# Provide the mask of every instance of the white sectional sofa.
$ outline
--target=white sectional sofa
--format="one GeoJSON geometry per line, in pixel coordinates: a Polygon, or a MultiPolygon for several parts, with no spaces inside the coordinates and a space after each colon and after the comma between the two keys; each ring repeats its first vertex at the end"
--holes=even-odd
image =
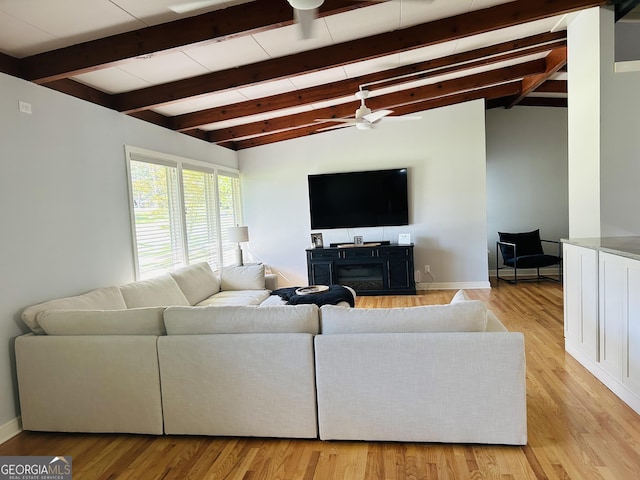
{"type": "Polygon", "coordinates": [[[526,444],[527,436],[524,338],[522,334],[508,332],[495,316],[479,301],[455,301],[450,305],[389,309],[346,309],[330,306],[322,306],[322,334],[315,337],[316,371],[320,438],[326,440],[371,440],[427,442],[507,444],[526,444]]]}
{"type": "Polygon", "coordinates": [[[50,301],[26,309],[22,317],[34,332],[16,338],[16,360],[23,427],[27,430],[80,432],[102,432],[375,440],[515,444],[526,444],[526,402],[524,344],[521,333],[509,333],[481,302],[466,300],[460,291],[452,305],[388,309],[354,309],[342,306],[282,305],[270,295],[258,266],[221,272],[219,280],[205,265],[195,265],[161,278],[93,291],[80,296],[50,301]]]}

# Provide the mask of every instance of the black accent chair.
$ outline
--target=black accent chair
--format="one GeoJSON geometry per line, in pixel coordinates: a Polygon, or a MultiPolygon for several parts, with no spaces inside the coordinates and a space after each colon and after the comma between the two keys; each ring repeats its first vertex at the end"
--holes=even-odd
{"type": "Polygon", "coordinates": [[[560,241],[544,240],[540,238],[539,229],[534,231],[521,233],[511,233],[499,232],[499,239],[496,250],[496,274],[498,283],[502,280],[516,285],[518,281],[518,269],[527,269],[536,268],[537,273],[537,277],[531,277],[521,278],[521,280],[538,280],[543,279],[562,282],[562,268],[561,245],[560,241]],[[554,265],[558,265],[558,279],[540,274],[540,268],[554,265]],[[544,253],[542,242],[557,244],[558,248],[558,255],[550,255],[544,253]],[[514,271],[513,280],[506,278],[500,276],[500,270],[510,268],[514,271]],[[499,267],[499,258],[498,249],[503,259],[503,266],[499,267]]]}

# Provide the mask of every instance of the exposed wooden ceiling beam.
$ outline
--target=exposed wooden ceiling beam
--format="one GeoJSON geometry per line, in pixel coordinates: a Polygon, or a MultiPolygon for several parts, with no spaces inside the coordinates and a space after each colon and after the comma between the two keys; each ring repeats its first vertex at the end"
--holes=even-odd
{"type": "Polygon", "coordinates": [[[565,80],[547,80],[541,85],[537,88],[535,90],[536,93],[562,93],[564,94],[568,93],[568,82],[565,80]]]}
{"type": "MultiPolygon", "coordinates": [[[[171,128],[171,121],[170,117],[165,116],[156,112],[150,111],[142,111],[134,113],[130,114],[130,116],[167,128],[171,128]]],[[[194,136],[198,136],[202,133],[205,133],[200,130],[194,129],[192,131],[194,136]]]]}
{"type": "MultiPolygon", "coordinates": [[[[40,84],[92,71],[115,66],[133,60],[138,57],[171,52],[184,47],[221,41],[233,37],[248,35],[284,26],[293,23],[293,11],[290,5],[283,0],[279,1],[262,2],[257,9],[255,1],[199,15],[103,38],[31,56],[20,60],[20,66],[25,78],[40,84]]],[[[319,16],[331,15],[366,6],[366,2],[356,2],[348,0],[326,0],[319,10],[319,16]]]]}
{"type": "Polygon", "coordinates": [[[0,52],[0,72],[17,77],[21,77],[21,72],[19,63],[18,59],[15,58],[0,52]]]}
{"type": "MultiPolygon", "coordinates": [[[[404,115],[446,106],[468,101],[484,98],[489,99],[517,95],[520,88],[519,82],[511,82],[506,84],[440,97],[436,99],[425,100],[396,108],[395,112],[399,114],[404,115]]],[[[222,145],[235,150],[239,150],[296,138],[301,136],[322,133],[317,131],[327,127],[321,124],[309,125],[301,128],[264,135],[242,140],[222,143],[222,145]]]]}
{"type": "Polygon", "coordinates": [[[60,92],[112,109],[114,108],[112,96],[101,91],[70,79],[61,79],[50,83],[47,87],[51,88],[60,92]]]}
{"type": "Polygon", "coordinates": [[[276,79],[280,79],[363,60],[375,58],[408,50],[520,24],[548,17],[606,4],[606,0],[518,0],[511,2],[399,30],[283,57],[236,68],[176,81],[115,95],[118,111],[129,112],[148,109],[188,98],[202,95],[216,91],[222,91],[276,79]]]}
{"type": "Polygon", "coordinates": [[[616,22],[622,19],[628,14],[635,8],[640,5],[640,0],[614,0],[613,2],[615,5],[615,20],[616,22]]]}
{"type": "Polygon", "coordinates": [[[470,51],[456,54],[363,76],[267,97],[180,115],[173,117],[173,128],[182,131],[213,123],[255,114],[263,113],[346,96],[354,93],[360,85],[380,82],[379,87],[427,78],[432,76],[445,74],[542,52],[566,44],[566,31],[551,33],[545,33],[470,51]],[[407,75],[412,75],[407,78],[399,78],[407,75]]]}
{"type": "Polygon", "coordinates": [[[546,67],[545,72],[541,74],[528,76],[522,80],[522,90],[519,96],[511,102],[508,108],[512,107],[522,100],[528,95],[541,85],[567,63],[567,47],[560,47],[552,50],[545,59],[546,63],[546,67]]]}
{"type": "MultiPolygon", "coordinates": [[[[540,59],[498,69],[427,85],[367,99],[367,106],[373,110],[393,108],[395,110],[400,106],[461,92],[476,89],[507,82],[544,71],[546,64],[544,60],[540,59]]],[[[347,103],[330,107],[272,119],[209,132],[209,140],[216,143],[246,137],[307,125],[318,125],[317,118],[339,118],[352,117],[356,107],[356,103],[347,103]]],[[[321,122],[325,127],[332,122],[321,122]]]]}
{"type": "Polygon", "coordinates": [[[523,106],[532,106],[555,107],[568,107],[568,98],[550,97],[527,97],[521,101],[518,105],[523,106]]]}

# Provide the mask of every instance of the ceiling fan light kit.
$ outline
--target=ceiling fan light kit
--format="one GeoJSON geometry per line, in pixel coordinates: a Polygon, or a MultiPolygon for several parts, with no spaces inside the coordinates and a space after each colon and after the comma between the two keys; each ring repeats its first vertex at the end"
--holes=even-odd
{"type": "Polygon", "coordinates": [[[298,10],[311,10],[319,8],[323,4],[324,0],[287,0],[290,5],[294,8],[298,10]]]}

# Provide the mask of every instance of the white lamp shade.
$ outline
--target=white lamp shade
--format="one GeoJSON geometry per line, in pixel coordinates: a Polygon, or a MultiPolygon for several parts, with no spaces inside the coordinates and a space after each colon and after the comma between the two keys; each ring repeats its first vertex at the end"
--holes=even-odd
{"type": "Polygon", "coordinates": [[[249,240],[248,230],[248,226],[237,226],[233,227],[229,227],[227,231],[228,235],[228,240],[235,243],[246,242],[249,240]]]}

